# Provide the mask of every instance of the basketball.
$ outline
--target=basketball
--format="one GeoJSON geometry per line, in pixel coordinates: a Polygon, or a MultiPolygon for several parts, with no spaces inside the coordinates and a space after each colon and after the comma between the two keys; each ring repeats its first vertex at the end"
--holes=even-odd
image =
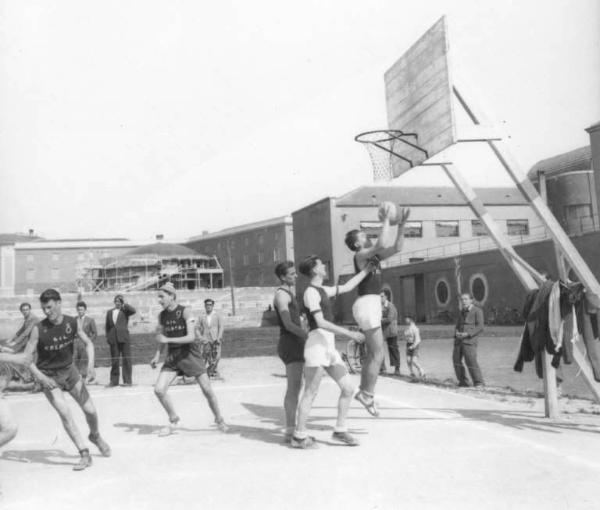
{"type": "Polygon", "coordinates": [[[384,218],[388,218],[391,225],[397,225],[402,219],[403,212],[403,208],[392,202],[387,201],[381,203],[378,210],[378,217],[382,222],[384,218]]]}

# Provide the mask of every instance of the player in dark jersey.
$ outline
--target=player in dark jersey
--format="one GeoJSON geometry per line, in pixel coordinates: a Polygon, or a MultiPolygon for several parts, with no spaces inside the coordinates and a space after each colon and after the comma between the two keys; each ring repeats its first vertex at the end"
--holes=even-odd
{"type": "Polygon", "coordinates": [[[76,318],[64,315],[61,309],[61,296],[55,289],[47,289],[40,296],[41,307],[46,318],[37,324],[33,329],[25,351],[28,356],[37,356],[36,361],[29,366],[35,378],[39,381],[48,400],[58,413],[67,433],[78,449],[81,456],[80,461],[73,469],[82,470],[92,465],[92,459],[68,406],[63,391],[68,391],[83,411],[90,430],[88,439],[97,446],[103,456],[111,456],[111,451],[109,446],[100,435],[96,410],[82,378],[73,363],[74,342],[77,337],[81,338],[86,345],[88,357],[88,380],[92,381],[95,377],[94,364],[94,348],[92,342],[83,331],[78,331],[76,318]]]}
{"type": "Polygon", "coordinates": [[[335,324],[330,298],[353,290],[369,273],[372,267],[368,264],[365,268],[342,286],[323,286],[323,281],[327,276],[327,269],[318,256],[314,255],[304,259],[299,267],[299,271],[310,279],[310,286],[304,291],[303,302],[308,318],[310,332],[304,348],[305,365],[304,369],[305,385],[298,409],[297,425],[291,440],[292,447],[305,449],[315,446],[315,439],[307,433],[307,420],[314,400],[317,394],[322,376],[326,373],[335,380],[341,390],[338,405],[337,419],[332,438],[340,443],[352,446],[359,445],[358,441],[347,432],[346,421],[352,399],[356,389],[347,371],[345,364],[335,346],[335,334],[343,335],[360,342],[364,340],[364,335],[359,332],[354,332],[335,324]]]}
{"type": "Polygon", "coordinates": [[[168,415],[169,424],[159,432],[160,437],[170,435],[179,424],[180,419],[175,410],[171,399],[168,393],[168,388],[175,378],[180,375],[195,378],[208,402],[209,406],[215,417],[215,424],[222,432],[226,432],[228,428],[220,412],[216,396],[210,382],[202,355],[201,347],[195,336],[194,322],[189,309],[176,303],[176,291],[172,283],[167,283],[160,288],[158,294],[159,303],[163,309],[159,315],[159,321],[157,339],[159,346],[155,355],[151,361],[151,365],[154,369],[159,362],[161,353],[166,346],[168,352],[155,386],[155,393],[168,415]]]}
{"type": "MultiPolygon", "coordinates": [[[[17,425],[13,418],[8,406],[0,396],[0,447],[6,444],[16,436],[17,432],[17,425]]],[[[7,363],[12,365],[27,366],[31,364],[32,358],[24,353],[15,354],[9,353],[0,353],[0,363],[7,363]]]]}
{"type": "MultiPolygon", "coordinates": [[[[364,332],[366,339],[366,359],[362,366],[360,390],[355,397],[374,417],[379,415],[374,396],[374,392],[377,379],[384,356],[383,349],[384,341],[381,326],[382,312],[380,295],[382,284],[376,267],[373,272],[361,282],[358,288],[358,298],[355,302],[352,309],[355,320],[359,328],[364,332]]],[[[400,208],[397,227],[390,224],[390,220],[387,214],[382,217],[382,226],[376,242],[373,244],[364,231],[356,230],[349,231],[346,235],[345,242],[348,248],[354,252],[354,268],[357,273],[363,269],[372,259],[376,258],[381,261],[401,251],[404,237],[404,226],[410,212],[408,208],[400,208]]]]}
{"type": "Polygon", "coordinates": [[[299,397],[302,385],[302,376],[304,365],[304,346],[308,334],[301,328],[300,310],[293,291],[297,276],[293,262],[288,261],[277,264],[275,272],[282,285],[276,290],[274,298],[274,308],[277,315],[280,331],[278,346],[278,355],[285,365],[287,382],[287,387],[284,402],[286,429],[284,438],[286,442],[290,442],[296,423],[296,417],[299,397]]]}

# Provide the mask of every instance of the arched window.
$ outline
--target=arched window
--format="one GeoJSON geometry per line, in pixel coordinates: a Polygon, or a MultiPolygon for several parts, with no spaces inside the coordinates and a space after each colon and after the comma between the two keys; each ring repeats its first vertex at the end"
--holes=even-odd
{"type": "Polygon", "coordinates": [[[470,276],[470,291],[473,296],[475,302],[479,304],[483,304],[486,300],[488,296],[488,283],[486,277],[482,273],[478,273],[470,276]]]}
{"type": "Polygon", "coordinates": [[[448,282],[445,278],[441,278],[436,282],[435,287],[435,298],[439,305],[444,306],[448,304],[450,300],[450,286],[448,282]]]}

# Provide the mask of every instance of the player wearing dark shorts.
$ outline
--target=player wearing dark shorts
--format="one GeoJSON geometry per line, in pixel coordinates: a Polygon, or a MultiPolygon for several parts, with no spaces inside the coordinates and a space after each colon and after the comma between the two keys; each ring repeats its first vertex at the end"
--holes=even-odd
{"type": "Polygon", "coordinates": [[[276,290],[274,300],[274,308],[277,315],[280,331],[278,346],[278,355],[285,365],[287,382],[287,387],[284,399],[286,426],[284,439],[289,443],[296,425],[296,417],[299,398],[301,392],[304,362],[304,349],[307,333],[301,328],[300,311],[293,290],[297,278],[297,274],[293,262],[287,261],[276,264],[275,273],[281,282],[282,286],[276,290]]]}
{"type": "Polygon", "coordinates": [[[155,393],[168,415],[169,424],[159,432],[160,437],[172,434],[179,423],[180,419],[175,410],[171,399],[168,393],[169,386],[177,376],[195,377],[214,415],[217,427],[223,432],[227,432],[227,426],[220,412],[216,396],[210,382],[202,355],[201,346],[195,337],[193,321],[190,310],[176,303],[176,292],[174,287],[170,282],[159,288],[158,299],[160,304],[163,309],[159,315],[159,320],[157,340],[160,344],[154,357],[151,361],[151,365],[154,369],[159,362],[161,353],[166,345],[167,351],[166,358],[155,386],[155,393]]]}
{"type": "Polygon", "coordinates": [[[88,377],[90,381],[95,378],[93,344],[83,331],[78,331],[76,318],[61,314],[61,295],[55,289],[47,289],[40,296],[41,306],[46,318],[33,329],[25,351],[26,355],[31,356],[37,355],[37,359],[30,367],[32,373],[42,386],[45,396],[58,413],[67,433],[78,449],[81,457],[74,470],[82,470],[92,465],[92,459],[66,402],[63,391],[69,392],[84,413],[90,430],[88,439],[95,444],[104,456],[111,456],[110,446],[103,440],[99,433],[97,412],[85,385],[73,363],[74,342],[78,336],[85,342],[88,355],[88,377]]]}

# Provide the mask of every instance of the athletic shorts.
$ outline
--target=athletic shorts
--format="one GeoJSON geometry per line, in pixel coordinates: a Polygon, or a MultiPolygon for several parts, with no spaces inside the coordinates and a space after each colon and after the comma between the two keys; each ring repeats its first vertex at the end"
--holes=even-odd
{"type": "Polygon", "coordinates": [[[358,326],[362,331],[366,331],[381,327],[382,311],[381,299],[379,295],[368,294],[359,297],[354,303],[352,309],[353,316],[358,326]]]}
{"type": "Polygon", "coordinates": [[[201,358],[191,353],[183,357],[168,357],[162,367],[161,371],[175,372],[179,376],[194,377],[198,377],[205,373],[207,373],[205,361],[201,358]]]}
{"type": "Polygon", "coordinates": [[[310,332],[306,341],[304,351],[305,367],[327,367],[335,365],[340,365],[345,366],[340,354],[335,347],[335,337],[333,333],[319,328],[310,332]]]}
{"type": "Polygon", "coordinates": [[[304,363],[304,347],[305,343],[303,339],[296,336],[290,333],[280,335],[278,346],[278,354],[280,358],[285,365],[296,362],[304,363]]]}
{"type": "Polygon", "coordinates": [[[39,369],[43,374],[55,381],[60,389],[68,392],[72,390],[81,378],[80,374],[74,365],[69,365],[68,367],[59,369],[39,369]]]}

